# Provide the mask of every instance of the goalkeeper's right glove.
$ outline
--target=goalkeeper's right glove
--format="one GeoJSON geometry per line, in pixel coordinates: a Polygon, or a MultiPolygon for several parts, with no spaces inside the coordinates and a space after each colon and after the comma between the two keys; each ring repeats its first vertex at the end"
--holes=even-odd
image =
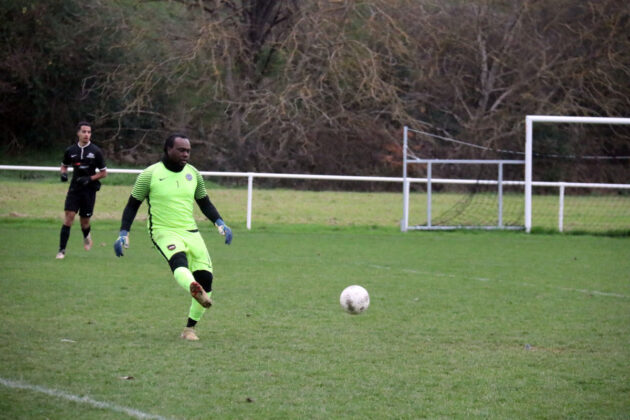
{"type": "Polygon", "coordinates": [[[62,172],[60,175],[60,178],[61,182],[67,182],[68,180],[68,176],[66,172],[62,172]]]}
{"type": "Polygon", "coordinates": [[[114,250],[117,257],[120,257],[124,255],[123,252],[123,248],[128,248],[128,236],[129,232],[126,230],[122,229],[120,231],[118,239],[115,241],[114,246],[114,250]]]}

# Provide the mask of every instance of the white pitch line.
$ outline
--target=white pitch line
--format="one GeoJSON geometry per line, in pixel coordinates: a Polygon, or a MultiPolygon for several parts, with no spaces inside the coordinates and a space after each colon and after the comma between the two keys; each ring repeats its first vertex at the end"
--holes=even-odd
{"type": "Polygon", "coordinates": [[[167,418],[157,415],[149,414],[135,409],[104,402],[98,401],[86,396],[83,397],[67,393],[62,391],[10,380],[0,377],[0,384],[13,389],[19,389],[32,391],[63,399],[81,404],[86,404],[97,408],[109,410],[123,413],[135,418],[144,419],[167,420],[167,418]]]}
{"type": "MultiPolygon", "coordinates": [[[[394,269],[406,273],[428,275],[435,277],[460,278],[485,282],[491,281],[488,278],[460,276],[459,275],[436,272],[423,271],[411,269],[396,268],[394,269]]],[[[602,296],[624,298],[629,298],[630,296],[622,294],[609,292],[604,292],[593,290],[569,288],[556,286],[547,285],[547,287],[559,290],[602,296]]],[[[392,270],[392,267],[377,265],[371,265],[368,267],[384,270],[392,270]]],[[[538,287],[538,286],[527,282],[523,282],[520,284],[527,286],[538,287]]]]}
{"type": "MultiPolygon", "coordinates": [[[[435,277],[439,277],[456,278],[461,276],[453,274],[449,274],[445,273],[424,271],[419,270],[411,269],[400,268],[399,270],[405,273],[416,274],[429,275],[435,277]]],[[[489,281],[489,279],[480,277],[463,277],[465,278],[473,280],[485,282],[489,281]]],[[[370,265],[369,267],[379,269],[386,270],[390,270],[393,268],[379,265],[370,265]]]]}
{"type": "MultiPolygon", "coordinates": [[[[585,294],[602,296],[622,298],[630,298],[630,296],[622,294],[610,292],[603,292],[594,290],[582,289],[571,288],[556,286],[552,286],[548,285],[545,287],[564,291],[581,293],[585,294]]],[[[521,282],[522,285],[537,288],[541,286],[534,284],[526,282],[521,282]]]]}
{"type": "Polygon", "coordinates": [[[628,298],[628,296],[622,294],[607,292],[602,292],[593,290],[579,289],[569,288],[557,287],[562,290],[573,291],[586,294],[591,294],[595,295],[606,296],[624,298],[628,298]]]}

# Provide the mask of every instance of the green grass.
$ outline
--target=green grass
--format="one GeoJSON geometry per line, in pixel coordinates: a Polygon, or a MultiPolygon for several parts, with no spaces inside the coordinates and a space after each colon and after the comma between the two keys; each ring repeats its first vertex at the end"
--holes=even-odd
{"type": "MultiPolygon", "coordinates": [[[[262,189],[253,187],[252,224],[254,228],[285,225],[317,225],[335,228],[362,227],[366,226],[394,230],[398,229],[402,215],[402,194],[397,192],[384,192],[298,191],[286,189],[262,189]]],[[[46,179],[30,181],[0,177],[0,218],[30,218],[60,220],[63,216],[63,202],[68,185],[59,182],[56,173],[49,172],[46,179]]],[[[612,195],[607,197],[591,196],[566,196],[565,201],[564,232],[611,233],[618,235],[630,235],[630,195],[612,195]]],[[[116,174],[105,178],[102,190],[98,193],[94,220],[119,220],[132,188],[134,175],[116,174]]],[[[211,199],[230,224],[241,227],[246,227],[247,188],[228,188],[219,186],[211,179],[206,181],[211,199]]],[[[497,211],[496,195],[478,194],[473,197],[474,204],[467,212],[449,220],[453,224],[479,224],[480,219],[496,225],[497,211]]],[[[533,196],[533,230],[552,232],[558,230],[558,196],[533,196]]],[[[504,199],[504,222],[523,226],[523,197],[519,194],[505,194],[504,199]]],[[[450,213],[462,198],[462,194],[436,193],[433,198],[433,213],[434,221],[439,219],[442,213],[450,213]]],[[[410,196],[410,224],[426,224],[426,194],[415,193],[410,196]]],[[[139,213],[139,218],[145,218],[146,210],[144,204],[139,213]]],[[[196,216],[200,221],[205,218],[197,211],[196,216]]]]}
{"type": "Polygon", "coordinates": [[[192,419],[299,418],[329,419],[346,418],[492,418],[627,419],[630,407],[630,237],[525,234],[520,232],[397,232],[400,194],[301,192],[282,190],[254,191],[254,230],[245,230],[245,191],[241,189],[210,189],[211,197],[236,234],[232,246],[225,246],[207,221],[199,223],[215,265],[214,305],[197,327],[200,341],[192,344],[179,339],[191,298],[174,282],[168,266],[152,247],[142,222],[136,219],[131,235],[131,247],[123,259],[114,258],[112,246],[130,186],[108,186],[99,193],[93,227],[94,249],[84,252],[78,225],[73,226],[66,260],[55,260],[66,185],[4,180],[0,186],[0,418],[65,418],[108,419],[131,418],[116,409],[134,409],[137,417],[192,419]],[[338,301],[342,288],[359,283],[369,290],[372,304],[366,313],[354,317],[343,312],[338,301]]]}
{"type": "MultiPolygon", "coordinates": [[[[395,230],[399,225],[402,203],[400,193],[360,193],[295,191],[283,189],[277,190],[255,189],[253,195],[253,226],[308,224],[328,225],[333,227],[348,226],[376,226],[395,230]]],[[[68,185],[58,182],[47,184],[38,182],[8,181],[0,181],[0,218],[29,218],[61,220],[63,213],[63,204],[68,185]]],[[[230,225],[246,227],[247,190],[242,188],[218,188],[213,186],[209,188],[210,198],[230,225]]],[[[105,185],[98,194],[93,220],[120,220],[122,212],[131,191],[131,185],[105,185]]],[[[145,218],[147,204],[143,204],[138,214],[139,218],[145,218]]],[[[203,215],[197,211],[198,220],[204,220],[203,215]]]]}
{"type": "MultiPolygon", "coordinates": [[[[0,226],[2,239],[0,279],[0,377],[169,418],[616,418],[626,417],[630,409],[630,281],[630,251],[628,238],[466,232],[401,234],[379,230],[321,230],[313,229],[244,231],[236,228],[234,243],[228,248],[215,233],[205,235],[215,266],[215,304],[198,326],[201,342],[189,343],[177,339],[186,317],[189,298],[173,281],[167,265],[151,246],[146,234],[137,228],[126,256],[116,260],[110,247],[118,226],[112,222],[94,223],[95,248],[87,254],[81,247],[80,233],[74,229],[66,260],[54,260],[59,224],[45,221],[3,222],[0,226]],[[338,295],[348,284],[362,284],[371,292],[371,307],[359,317],[345,314],[339,306],[338,295]]],[[[0,385],[0,418],[120,418],[120,413],[32,391],[26,391],[0,385]]]]}

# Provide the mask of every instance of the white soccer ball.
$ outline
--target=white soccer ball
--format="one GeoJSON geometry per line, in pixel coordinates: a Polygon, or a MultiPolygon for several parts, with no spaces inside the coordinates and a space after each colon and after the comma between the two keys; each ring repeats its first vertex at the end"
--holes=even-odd
{"type": "Polygon", "coordinates": [[[352,285],[345,288],[340,295],[340,304],[345,311],[351,314],[359,314],[368,309],[370,302],[369,294],[366,289],[358,285],[352,285]]]}

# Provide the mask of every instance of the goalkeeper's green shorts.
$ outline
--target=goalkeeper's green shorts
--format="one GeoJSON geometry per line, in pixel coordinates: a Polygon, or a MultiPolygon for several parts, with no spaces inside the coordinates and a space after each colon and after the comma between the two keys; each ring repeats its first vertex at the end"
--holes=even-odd
{"type": "Polygon", "coordinates": [[[152,233],[152,239],[159,252],[169,261],[173,255],[181,252],[185,252],[188,262],[188,267],[192,272],[200,270],[206,270],[212,272],[212,263],[205,243],[199,231],[192,232],[184,230],[154,230],[152,233]]]}

